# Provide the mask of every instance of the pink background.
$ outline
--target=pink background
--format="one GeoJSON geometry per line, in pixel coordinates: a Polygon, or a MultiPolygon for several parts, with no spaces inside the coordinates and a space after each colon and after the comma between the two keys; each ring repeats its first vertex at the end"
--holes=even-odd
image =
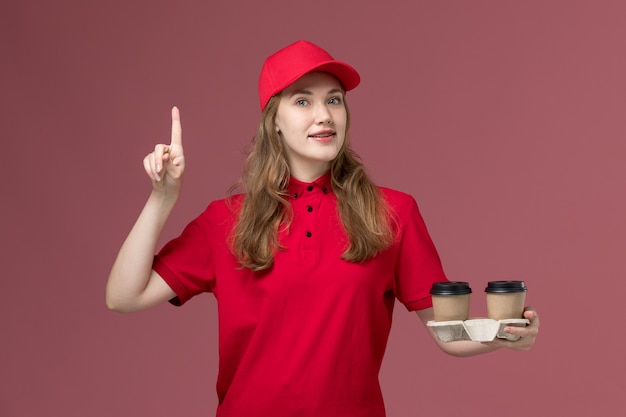
{"type": "Polygon", "coordinates": [[[112,313],[104,307],[104,286],[114,256],[150,191],[140,161],[157,142],[169,141],[169,110],[173,104],[181,107],[188,168],[184,193],[164,233],[164,240],[172,237],[211,200],[222,197],[240,172],[242,152],[255,132],[259,114],[255,85],[264,56],[299,38],[310,39],[360,70],[363,84],[348,96],[353,114],[352,140],[377,182],[415,195],[450,278],[472,283],[472,316],[484,315],[484,286],[489,279],[523,279],[529,287],[527,300],[541,313],[541,335],[530,352],[503,351],[477,358],[457,359],[440,354],[415,316],[398,307],[381,378],[389,416],[449,415],[564,416],[624,416],[623,390],[626,382],[621,329],[626,270],[626,157],[626,3],[619,1],[337,1],[150,1],[100,2],[64,0],[4,2],[0,5],[2,174],[1,221],[2,302],[0,306],[0,415],[4,417],[59,416],[212,416],[216,405],[216,305],[212,295],[200,296],[181,309],[165,306],[131,316],[112,313]]]}

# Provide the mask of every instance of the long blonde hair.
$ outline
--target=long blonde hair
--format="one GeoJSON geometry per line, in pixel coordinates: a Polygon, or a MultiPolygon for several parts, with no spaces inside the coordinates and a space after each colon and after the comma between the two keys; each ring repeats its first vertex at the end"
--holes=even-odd
{"type": "MultiPolygon", "coordinates": [[[[280,99],[278,95],[271,98],[263,112],[256,137],[244,165],[244,171],[240,182],[245,194],[231,242],[233,252],[242,266],[255,271],[265,270],[272,266],[275,252],[281,249],[278,239],[280,225],[288,228],[293,214],[289,203],[287,190],[290,172],[284,143],[276,129],[275,120],[280,99]]],[[[392,215],[378,188],[367,175],[359,158],[349,146],[348,132],[350,121],[349,111],[344,99],[347,115],[346,138],[342,147],[330,167],[332,188],[337,198],[339,215],[349,239],[349,245],[341,259],[352,262],[362,262],[390,246],[394,239],[392,215]]]]}

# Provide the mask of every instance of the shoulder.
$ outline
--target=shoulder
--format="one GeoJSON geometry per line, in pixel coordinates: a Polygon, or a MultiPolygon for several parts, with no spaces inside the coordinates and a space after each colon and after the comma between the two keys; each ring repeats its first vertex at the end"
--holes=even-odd
{"type": "Polygon", "coordinates": [[[236,212],[240,209],[244,199],[244,194],[234,194],[234,195],[224,198],[212,201],[206,209],[206,211],[213,212],[230,212],[234,211],[236,212]]]}
{"type": "Polygon", "coordinates": [[[232,223],[239,213],[243,200],[243,194],[237,194],[229,197],[212,201],[200,215],[198,219],[202,221],[208,221],[212,223],[232,223]]]}
{"type": "Polygon", "coordinates": [[[398,201],[405,201],[409,199],[414,199],[411,195],[404,192],[386,187],[378,186],[380,187],[378,187],[383,196],[389,200],[398,201]]]}
{"type": "Polygon", "coordinates": [[[399,228],[402,229],[408,224],[423,223],[422,215],[416,199],[410,194],[400,191],[384,187],[379,187],[382,195],[386,203],[391,217],[399,228]]]}
{"type": "Polygon", "coordinates": [[[404,212],[411,209],[412,207],[417,205],[415,200],[413,196],[404,192],[389,188],[385,187],[379,187],[380,192],[388,205],[397,212],[404,212]]]}

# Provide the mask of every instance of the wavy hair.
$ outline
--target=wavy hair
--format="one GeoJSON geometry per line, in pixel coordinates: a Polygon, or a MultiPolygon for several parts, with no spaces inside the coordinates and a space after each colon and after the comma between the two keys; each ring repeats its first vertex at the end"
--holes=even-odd
{"type": "MultiPolygon", "coordinates": [[[[240,208],[238,221],[234,228],[231,243],[233,252],[242,266],[255,271],[265,270],[272,266],[275,252],[281,249],[278,237],[281,228],[289,228],[293,214],[287,192],[290,174],[285,145],[276,128],[275,121],[280,99],[278,95],[271,98],[263,111],[257,134],[244,164],[244,170],[240,183],[244,191],[244,198],[240,208]]],[[[347,115],[346,138],[337,156],[330,164],[331,186],[337,198],[339,215],[350,243],[341,258],[350,262],[362,262],[390,246],[394,239],[392,214],[378,188],[368,176],[360,159],[350,147],[348,136],[350,113],[344,99],[347,115]]]]}

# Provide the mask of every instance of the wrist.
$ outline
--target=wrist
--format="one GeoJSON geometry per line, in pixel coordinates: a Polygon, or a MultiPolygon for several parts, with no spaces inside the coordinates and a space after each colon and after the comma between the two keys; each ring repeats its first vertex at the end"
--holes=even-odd
{"type": "Polygon", "coordinates": [[[176,203],[178,199],[180,194],[180,190],[172,191],[171,190],[167,191],[158,189],[153,189],[149,197],[149,201],[150,201],[158,206],[163,209],[171,209],[176,203]]]}

